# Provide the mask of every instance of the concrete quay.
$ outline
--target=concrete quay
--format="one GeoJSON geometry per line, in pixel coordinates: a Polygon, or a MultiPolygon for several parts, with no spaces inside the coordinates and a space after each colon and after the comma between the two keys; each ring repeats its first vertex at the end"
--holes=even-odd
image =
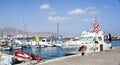
{"type": "Polygon", "coordinates": [[[120,47],[115,47],[117,48],[114,48],[110,50],[106,50],[101,52],[91,53],[84,56],[81,56],[80,54],[68,56],[67,57],[63,57],[50,60],[48,60],[34,65],[120,65],[120,47]]]}

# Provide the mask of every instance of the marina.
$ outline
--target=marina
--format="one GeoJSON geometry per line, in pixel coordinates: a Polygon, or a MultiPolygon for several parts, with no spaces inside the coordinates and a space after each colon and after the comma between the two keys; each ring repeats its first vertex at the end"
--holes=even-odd
{"type": "Polygon", "coordinates": [[[108,1],[104,0],[68,0],[16,0],[0,0],[0,65],[120,65],[120,26],[119,28],[120,22],[120,0],[112,0],[108,1]]]}
{"type": "MultiPolygon", "coordinates": [[[[35,65],[49,65],[47,64],[52,65],[57,65],[55,64],[62,65],[69,65],[67,64],[71,65],[75,64],[76,65],[84,65],[88,64],[97,65],[102,65],[100,64],[105,65],[107,64],[112,65],[119,65],[120,61],[119,62],[120,59],[119,58],[120,52],[119,54],[120,50],[119,51],[120,47],[120,41],[118,41],[114,40],[112,45],[113,45],[113,49],[110,50],[106,50],[101,52],[91,53],[84,56],[81,56],[81,54],[78,54],[66,56],[63,54],[59,55],[58,53],[58,55],[54,54],[56,55],[52,55],[52,52],[50,55],[50,51],[47,55],[46,53],[46,57],[44,54],[43,57],[45,57],[41,62],[37,63],[35,62],[37,61],[31,61],[31,64],[32,65],[32,63],[35,65]],[[88,60],[85,60],[86,59],[88,60]],[[112,61],[109,61],[110,60],[112,61]],[[97,62],[94,62],[95,61],[97,62]]],[[[19,64],[14,64],[17,65],[23,65],[24,64],[25,65],[30,64],[30,62],[24,62],[26,63],[23,62],[19,64]]],[[[12,58],[13,57],[12,54],[8,54],[8,51],[4,51],[4,53],[7,53],[7,57],[8,56],[9,56],[9,58],[9,60],[12,55],[12,58]]],[[[57,53],[57,51],[61,51],[60,50],[59,48],[56,52],[57,53]]],[[[7,64],[11,61],[8,62],[8,59],[7,61],[8,63],[7,64]]],[[[44,47],[43,49],[45,49],[44,47]]],[[[27,49],[26,51],[28,51],[27,49]]],[[[10,50],[9,52],[10,53],[10,50]]]]}
{"type": "MultiPolygon", "coordinates": [[[[58,58],[64,58],[69,57],[67,58],[75,56],[73,55],[65,55],[65,54],[61,48],[59,47],[47,47],[43,48],[24,48],[21,50],[19,50],[27,53],[29,53],[37,55],[42,56],[42,61],[38,63],[43,64],[44,64],[44,62],[55,60],[58,59],[56,60],[61,60],[58,58]]],[[[120,41],[118,40],[114,40],[113,39],[112,44],[113,49],[119,47],[120,45],[120,41]]],[[[10,51],[2,51],[2,53],[4,53],[8,55],[11,55],[13,57],[14,52],[18,50],[12,50],[10,51]]],[[[75,54],[76,57],[76,55],[79,56],[80,55],[81,57],[81,54],[75,54]]],[[[32,63],[34,63],[39,64],[35,62],[37,61],[32,61],[32,63]]],[[[17,65],[22,65],[23,62],[19,64],[17,65]]],[[[29,62],[26,62],[26,64],[29,64],[29,62]]],[[[97,53],[98,55],[99,52],[94,53],[96,54],[97,53]]],[[[84,56],[88,55],[90,54],[87,54],[84,56]]],[[[107,39],[106,42],[108,42],[107,39]]],[[[93,52],[92,54],[94,54],[93,52]]],[[[104,52],[104,51],[103,50],[103,52],[104,52]]],[[[100,51],[100,53],[101,53],[101,52],[100,51]]],[[[24,62],[24,64],[25,64],[25,63],[24,62]]]]}
{"type": "MultiPolygon", "coordinates": [[[[69,57],[73,57],[74,55],[78,55],[78,54],[82,56],[84,56],[94,53],[99,53],[103,51],[103,52],[109,50],[107,51],[111,51],[111,49],[117,47],[115,46],[120,46],[119,40],[112,41],[112,37],[109,33],[108,40],[105,40],[105,36],[103,31],[99,29],[99,23],[95,21],[93,24],[93,29],[95,30],[87,32],[83,31],[81,36],[79,37],[70,38],[70,40],[61,39],[54,37],[45,38],[41,38],[38,36],[36,36],[32,38],[15,38],[11,39],[11,38],[4,42],[4,44],[6,44],[7,45],[3,45],[3,42],[1,39],[1,44],[2,44],[0,48],[1,52],[1,58],[2,60],[4,57],[2,54],[3,53],[8,55],[5,56],[8,58],[7,56],[10,55],[12,55],[11,60],[6,62],[12,65],[21,64],[37,64],[41,63],[41,64],[45,62],[45,61],[49,61],[49,60],[69,57]],[[34,63],[35,62],[37,63],[34,63]]],[[[5,59],[4,61],[6,61],[5,59]]],[[[2,61],[1,62],[2,64],[2,61]]]]}

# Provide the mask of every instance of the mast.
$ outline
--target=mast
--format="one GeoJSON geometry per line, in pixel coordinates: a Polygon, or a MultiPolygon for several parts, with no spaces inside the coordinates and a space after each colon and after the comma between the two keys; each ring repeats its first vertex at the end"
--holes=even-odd
{"type": "Polygon", "coordinates": [[[59,22],[57,22],[57,38],[59,38],[59,22]]]}
{"type": "Polygon", "coordinates": [[[27,29],[26,25],[24,21],[24,17],[23,20],[24,28],[25,36],[28,37],[27,33],[27,29]]]}

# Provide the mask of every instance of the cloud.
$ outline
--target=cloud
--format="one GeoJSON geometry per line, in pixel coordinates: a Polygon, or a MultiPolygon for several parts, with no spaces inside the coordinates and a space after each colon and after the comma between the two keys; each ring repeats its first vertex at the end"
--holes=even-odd
{"type": "Polygon", "coordinates": [[[48,4],[44,4],[40,6],[40,9],[49,9],[50,7],[50,5],[48,4]]]}
{"type": "Polygon", "coordinates": [[[70,11],[69,10],[68,14],[71,15],[83,14],[87,11],[80,9],[75,9],[70,11]]]}
{"type": "Polygon", "coordinates": [[[96,8],[91,6],[92,7],[88,7],[84,9],[88,11],[92,10],[96,10],[96,8]]]}
{"type": "Polygon", "coordinates": [[[99,10],[98,12],[95,7],[88,7],[84,9],[77,9],[79,8],[69,11],[68,13],[69,15],[73,15],[86,14],[91,15],[95,15],[99,14],[99,10]]]}
{"type": "Polygon", "coordinates": [[[87,13],[90,15],[95,15],[99,14],[99,11],[94,10],[87,13]]]}
{"type": "Polygon", "coordinates": [[[95,15],[99,14],[99,11],[97,11],[96,7],[91,7],[93,6],[85,8],[86,13],[89,15],[95,15]]]}
{"type": "Polygon", "coordinates": [[[59,22],[68,20],[70,18],[66,17],[56,16],[50,16],[48,17],[48,21],[50,21],[59,22]]]}
{"type": "Polygon", "coordinates": [[[50,12],[50,15],[54,15],[58,13],[54,11],[55,12],[50,12]]]}
{"type": "Polygon", "coordinates": [[[90,19],[86,18],[82,20],[85,22],[91,22],[95,20],[94,18],[88,18],[90,19]]]}

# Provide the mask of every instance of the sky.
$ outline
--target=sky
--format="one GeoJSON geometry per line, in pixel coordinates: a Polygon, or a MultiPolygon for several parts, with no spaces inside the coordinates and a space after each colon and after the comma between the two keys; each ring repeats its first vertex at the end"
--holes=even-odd
{"type": "Polygon", "coordinates": [[[120,0],[0,0],[0,28],[9,27],[11,27],[23,30],[27,29],[27,31],[34,32],[48,32],[57,33],[57,23],[59,23],[59,34],[67,36],[77,36],[81,35],[82,31],[88,31],[93,27],[92,23],[96,20],[99,22],[100,28],[99,26],[100,30],[106,31],[105,32],[106,34],[110,33],[113,35],[120,35],[120,0]]]}

